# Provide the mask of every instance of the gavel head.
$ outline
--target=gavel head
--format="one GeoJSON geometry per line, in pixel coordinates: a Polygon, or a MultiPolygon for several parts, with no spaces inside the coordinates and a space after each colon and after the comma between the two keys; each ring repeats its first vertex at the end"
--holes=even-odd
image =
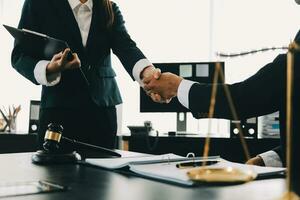
{"type": "Polygon", "coordinates": [[[59,152],[59,144],[61,140],[62,136],[63,128],[61,125],[54,123],[50,123],[47,128],[47,130],[45,134],[44,139],[43,147],[46,152],[51,153],[55,153],[59,152]]]}
{"type": "Polygon", "coordinates": [[[81,158],[79,154],[74,151],[67,151],[62,149],[64,149],[63,145],[60,145],[61,140],[65,139],[62,137],[63,127],[60,125],[54,123],[50,123],[52,124],[49,124],[46,132],[44,138],[43,150],[39,150],[35,153],[33,154],[32,158],[32,162],[36,164],[42,164],[63,163],[77,163],[81,158]],[[60,146],[62,147],[60,150],[60,146]]]}

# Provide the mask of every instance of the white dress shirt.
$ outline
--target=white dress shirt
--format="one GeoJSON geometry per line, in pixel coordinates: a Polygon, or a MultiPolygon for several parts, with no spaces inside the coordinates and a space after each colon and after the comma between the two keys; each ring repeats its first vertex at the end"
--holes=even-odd
{"type": "Polygon", "coordinates": [[[192,86],[192,85],[196,83],[196,82],[184,79],[183,79],[180,84],[178,88],[177,95],[177,97],[180,103],[184,106],[189,109],[189,93],[190,89],[192,86]]]}
{"type": "Polygon", "coordinates": [[[77,22],[78,26],[80,30],[82,41],[83,46],[86,47],[89,31],[91,23],[92,17],[93,1],[91,0],[89,0],[83,4],[78,0],[68,0],[71,8],[73,12],[75,18],[77,22]]]}
{"type": "MultiPolygon", "coordinates": [[[[191,81],[183,79],[180,84],[178,88],[177,95],[177,97],[180,103],[184,106],[189,109],[189,93],[192,86],[192,85],[196,83],[196,82],[191,81]]],[[[278,154],[274,151],[269,151],[258,155],[263,159],[263,160],[266,166],[271,167],[282,167],[283,165],[281,160],[278,154]]]]}
{"type": "Polygon", "coordinates": [[[265,152],[261,154],[258,155],[263,159],[263,160],[266,166],[271,167],[283,167],[283,164],[278,154],[274,151],[270,150],[270,151],[265,152]]]}
{"type": "MultiPolygon", "coordinates": [[[[68,0],[68,1],[73,12],[75,18],[79,27],[83,45],[85,48],[87,41],[88,37],[92,18],[93,0],[88,0],[83,4],[78,0],[68,0]]],[[[59,83],[61,78],[61,73],[57,73],[48,75],[46,75],[46,68],[48,64],[51,61],[47,60],[40,60],[36,65],[34,70],[34,74],[35,78],[39,84],[49,86],[53,86],[59,83]]],[[[153,64],[146,59],[140,59],[134,66],[132,72],[132,74],[136,81],[142,85],[142,82],[140,78],[140,74],[143,69],[148,66],[152,65],[153,64]]]]}

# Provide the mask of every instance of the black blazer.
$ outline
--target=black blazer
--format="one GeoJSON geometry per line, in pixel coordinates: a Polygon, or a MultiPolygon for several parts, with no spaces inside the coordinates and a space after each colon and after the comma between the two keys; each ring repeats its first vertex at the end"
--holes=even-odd
{"type": "MultiPolygon", "coordinates": [[[[87,42],[86,48],[83,47],[79,28],[72,11],[67,0],[26,0],[24,4],[20,21],[18,27],[33,30],[66,41],[72,50],[78,54],[82,64],[82,68],[90,83],[88,88],[78,69],[63,71],[60,83],[54,86],[50,87],[43,86],[42,90],[41,105],[43,108],[50,107],[68,107],[81,106],[90,103],[92,99],[98,106],[114,106],[122,102],[118,87],[114,78],[116,75],[111,65],[111,57],[110,52],[111,48],[118,57],[129,74],[132,74],[132,68],[138,60],[145,58],[142,52],[137,48],[135,43],[130,37],[125,27],[123,18],[119,9],[115,3],[113,3],[113,9],[115,16],[115,20],[111,30],[106,29],[106,16],[104,8],[100,0],[93,0],[93,12],[90,30],[87,42]]],[[[32,82],[38,84],[34,77],[34,69],[37,62],[44,59],[43,57],[32,57],[24,53],[20,44],[16,43],[12,53],[12,65],[17,71],[32,82]]]]}
{"type": "MultiPolygon", "coordinates": [[[[256,74],[241,82],[230,85],[228,84],[239,119],[245,119],[268,114],[279,111],[280,115],[280,130],[282,141],[282,146],[285,147],[286,116],[286,69],[287,57],[285,53],[276,57],[273,62],[269,63],[259,70],[256,74]]],[[[203,84],[193,84],[189,93],[189,105],[190,109],[194,114],[194,116],[207,116],[209,107],[212,87],[212,84],[203,84]]],[[[294,119],[293,128],[295,133],[295,137],[300,138],[299,128],[300,112],[299,108],[300,102],[300,53],[295,53],[294,76],[294,94],[293,98],[294,110],[293,109],[294,119]]],[[[231,119],[233,118],[222,84],[217,86],[217,93],[214,117],[219,118],[231,119]]],[[[282,152],[279,147],[274,150],[281,156],[283,162],[285,162],[284,155],[285,157],[285,149],[284,147],[282,152]]],[[[294,40],[300,44],[300,30],[294,40]]]]}

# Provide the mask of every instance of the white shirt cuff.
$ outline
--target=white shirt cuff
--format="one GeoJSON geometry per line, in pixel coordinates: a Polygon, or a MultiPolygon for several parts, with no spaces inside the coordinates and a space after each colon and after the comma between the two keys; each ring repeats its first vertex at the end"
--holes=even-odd
{"type": "Polygon", "coordinates": [[[34,71],[34,76],[37,82],[42,85],[49,86],[53,86],[59,83],[61,78],[61,73],[56,73],[48,75],[46,75],[46,68],[48,64],[51,61],[44,60],[40,60],[36,65],[34,71]]]}
{"type": "Polygon", "coordinates": [[[278,154],[274,151],[268,151],[266,152],[258,155],[263,159],[263,160],[266,166],[269,167],[282,167],[283,165],[283,164],[278,154]]]}
{"type": "Polygon", "coordinates": [[[132,74],[135,80],[141,85],[143,85],[143,83],[141,79],[140,78],[140,74],[143,70],[146,67],[152,65],[152,63],[147,59],[142,59],[138,61],[134,66],[132,72],[132,74]]]}
{"type": "Polygon", "coordinates": [[[188,80],[183,79],[180,84],[178,88],[177,95],[178,101],[184,106],[189,109],[189,92],[191,87],[195,82],[188,80]]]}

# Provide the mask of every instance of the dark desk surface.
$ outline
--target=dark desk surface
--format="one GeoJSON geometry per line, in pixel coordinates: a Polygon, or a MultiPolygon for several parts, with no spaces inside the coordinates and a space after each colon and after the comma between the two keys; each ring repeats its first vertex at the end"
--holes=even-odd
{"type": "Polygon", "coordinates": [[[202,199],[207,200],[213,199],[232,200],[251,200],[255,199],[264,200],[271,200],[278,199],[285,190],[285,179],[277,179],[261,180],[239,185],[231,186],[201,186],[193,188],[185,188],[141,178],[117,173],[87,166],[77,165],[64,165],[38,166],[31,163],[31,153],[20,153],[18,154],[4,154],[0,155],[0,172],[1,182],[10,181],[28,181],[47,180],[72,187],[70,191],[53,193],[22,196],[4,199],[41,200],[57,200],[90,199],[94,200],[98,199],[113,200],[194,200],[198,200],[202,199]]]}
{"type": "Polygon", "coordinates": [[[3,133],[0,133],[0,153],[12,153],[25,152],[29,152],[36,151],[37,147],[36,146],[36,135],[34,134],[21,134],[5,133],[1,132],[3,133]]]}
{"type": "MultiPolygon", "coordinates": [[[[182,136],[160,137],[147,137],[147,135],[139,134],[141,135],[136,134],[136,135],[122,137],[123,141],[128,141],[127,144],[128,146],[126,150],[146,153],[151,154],[162,154],[171,152],[182,156],[186,156],[190,152],[194,152],[198,156],[203,155],[203,149],[205,141],[205,138],[201,137],[186,136],[182,136]]],[[[219,155],[223,158],[231,161],[238,162],[246,162],[242,147],[241,142],[239,138],[211,138],[210,143],[210,155],[219,155]]],[[[269,151],[280,144],[280,140],[271,138],[257,139],[245,138],[251,156],[255,156],[263,152],[269,151]]]]}

